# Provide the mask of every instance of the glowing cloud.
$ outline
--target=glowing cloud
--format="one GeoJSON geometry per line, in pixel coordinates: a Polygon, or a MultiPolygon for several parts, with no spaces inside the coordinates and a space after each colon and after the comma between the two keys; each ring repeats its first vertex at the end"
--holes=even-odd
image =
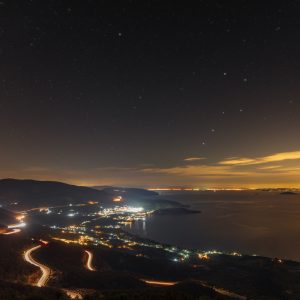
{"type": "Polygon", "coordinates": [[[214,176],[212,177],[218,176],[216,177],[231,176],[238,176],[250,174],[248,172],[238,171],[234,171],[231,166],[227,166],[205,165],[189,165],[187,166],[178,166],[167,168],[158,168],[144,169],[143,171],[147,173],[166,174],[172,175],[191,176],[203,176],[207,177],[214,176]]]}
{"type": "Polygon", "coordinates": [[[68,169],[61,170],[38,167],[25,168],[20,170],[10,170],[0,169],[0,176],[6,176],[20,178],[31,178],[43,180],[54,180],[62,181],[74,184],[95,186],[101,184],[101,185],[132,186],[142,186],[140,187],[161,185],[168,186],[175,185],[215,187],[281,187],[300,187],[300,151],[292,151],[290,152],[281,152],[265,156],[249,157],[233,157],[216,160],[215,162],[210,163],[203,157],[188,157],[177,164],[162,166],[161,165],[147,164],[135,166],[115,167],[117,166],[88,168],[84,170],[68,169]]]}
{"type": "Polygon", "coordinates": [[[177,165],[164,168],[145,168],[140,171],[146,174],[151,174],[156,177],[159,175],[161,180],[165,179],[169,181],[203,183],[207,186],[211,185],[228,186],[237,186],[241,185],[251,187],[255,187],[260,186],[264,187],[269,186],[283,187],[291,186],[295,187],[300,185],[299,179],[300,175],[300,151],[287,152],[277,153],[260,157],[234,157],[225,159],[221,161],[210,164],[197,164],[197,160],[191,159],[186,161],[187,165],[177,165]],[[273,162],[281,162],[277,164],[273,162]]]}
{"type": "Polygon", "coordinates": [[[190,161],[188,162],[194,161],[198,161],[207,159],[204,157],[187,157],[189,158],[185,158],[184,161],[190,161]]]}
{"type": "Polygon", "coordinates": [[[275,170],[283,167],[280,165],[270,165],[272,166],[266,166],[256,168],[259,170],[275,170]]]}
{"type": "Polygon", "coordinates": [[[269,163],[282,161],[289,160],[296,160],[300,159],[300,151],[291,151],[293,152],[288,152],[276,153],[268,156],[253,158],[230,158],[219,162],[220,165],[252,165],[269,163]]]}

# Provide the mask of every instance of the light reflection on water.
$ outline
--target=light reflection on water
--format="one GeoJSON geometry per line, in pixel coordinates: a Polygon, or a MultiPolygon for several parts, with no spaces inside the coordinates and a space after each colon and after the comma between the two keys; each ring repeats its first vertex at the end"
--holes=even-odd
{"type": "Polygon", "coordinates": [[[196,248],[205,250],[214,249],[228,251],[236,251],[247,254],[253,254],[292,259],[300,261],[300,195],[281,195],[276,192],[260,192],[254,191],[232,192],[165,192],[161,194],[163,198],[178,201],[185,204],[189,204],[191,208],[201,210],[202,214],[195,214],[175,216],[152,216],[144,222],[137,222],[126,229],[131,232],[158,241],[188,248],[196,248]]]}

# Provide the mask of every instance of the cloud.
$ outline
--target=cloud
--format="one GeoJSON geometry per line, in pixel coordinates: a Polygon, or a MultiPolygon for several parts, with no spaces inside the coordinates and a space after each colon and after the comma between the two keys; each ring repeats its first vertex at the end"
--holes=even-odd
{"type": "Polygon", "coordinates": [[[219,177],[228,176],[237,176],[246,175],[250,173],[248,172],[236,171],[235,172],[231,166],[206,165],[205,165],[189,165],[185,166],[178,166],[167,168],[152,168],[144,169],[143,171],[147,173],[165,174],[172,175],[189,176],[194,177],[192,176],[210,177],[210,176],[214,177],[219,176],[219,177]]]}
{"type": "Polygon", "coordinates": [[[259,170],[273,170],[278,169],[283,167],[280,165],[270,165],[272,166],[266,166],[256,168],[259,170]]]}
{"type": "Polygon", "coordinates": [[[210,184],[239,186],[237,185],[254,186],[282,186],[299,185],[298,178],[300,175],[300,163],[296,163],[292,160],[300,160],[300,151],[287,152],[277,153],[260,157],[234,157],[225,159],[221,161],[210,164],[197,164],[197,160],[185,160],[187,165],[178,165],[167,167],[144,168],[140,172],[151,175],[162,180],[173,182],[175,180],[189,182],[210,184]],[[273,162],[281,162],[277,164],[273,162]]]}
{"type": "Polygon", "coordinates": [[[190,161],[188,162],[194,161],[198,161],[207,159],[204,157],[187,157],[189,158],[185,158],[184,161],[190,161]]]}
{"type": "Polygon", "coordinates": [[[288,160],[299,160],[300,158],[300,151],[291,151],[293,152],[288,152],[276,153],[268,156],[253,158],[243,157],[233,158],[229,158],[219,162],[218,164],[223,165],[238,165],[243,166],[250,165],[263,164],[267,163],[278,162],[288,160]]]}
{"type": "Polygon", "coordinates": [[[223,165],[249,165],[257,163],[255,159],[247,158],[229,158],[219,162],[218,164],[223,165]]]}
{"type": "Polygon", "coordinates": [[[292,151],[290,152],[281,152],[265,156],[249,157],[233,157],[216,160],[213,164],[206,162],[204,157],[188,157],[177,164],[170,165],[142,164],[134,166],[96,166],[92,168],[79,169],[73,168],[48,168],[44,166],[29,166],[20,168],[0,169],[0,177],[31,178],[46,180],[55,180],[84,185],[109,185],[132,186],[164,186],[177,185],[215,187],[255,187],[259,186],[264,187],[300,187],[300,151],[292,151]]]}

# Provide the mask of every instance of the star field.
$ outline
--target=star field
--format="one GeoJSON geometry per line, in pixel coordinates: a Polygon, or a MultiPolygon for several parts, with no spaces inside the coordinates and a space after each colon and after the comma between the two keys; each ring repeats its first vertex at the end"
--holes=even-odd
{"type": "MultiPolygon", "coordinates": [[[[0,98],[1,176],[58,180],[86,184],[117,184],[147,186],[161,182],[165,185],[239,184],[240,178],[223,178],[219,179],[197,175],[170,173],[157,175],[157,171],[186,166],[183,159],[191,157],[205,157],[206,161],[194,161],[195,165],[215,166],[224,159],[234,157],[264,157],[275,153],[292,152],[300,149],[299,131],[300,127],[299,72],[300,63],[299,16],[299,1],[223,1],[200,1],[185,4],[168,1],[53,1],[4,1],[0,2],[0,58],[1,62],[0,83],[0,98]]],[[[275,181],[281,182],[283,175],[279,175],[275,181]]],[[[251,184],[256,182],[251,176],[251,184]]]]}

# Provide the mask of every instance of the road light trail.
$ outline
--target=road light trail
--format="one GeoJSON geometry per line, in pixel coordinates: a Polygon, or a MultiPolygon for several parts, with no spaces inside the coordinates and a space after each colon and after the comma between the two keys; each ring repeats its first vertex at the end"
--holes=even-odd
{"type": "Polygon", "coordinates": [[[212,289],[217,293],[226,296],[228,296],[234,299],[242,300],[246,300],[249,299],[245,296],[240,295],[230,291],[210,285],[202,281],[196,280],[194,281],[196,282],[202,286],[208,288],[212,289]]]}
{"type": "Polygon", "coordinates": [[[13,230],[3,233],[5,235],[10,235],[15,234],[21,232],[21,230],[19,229],[13,229],[13,230]]]}
{"type": "Polygon", "coordinates": [[[225,296],[228,296],[234,299],[243,300],[247,300],[247,297],[245,296],[240,295],[230,291],[220,288],[213,287],[213,290],[216,292],[225,296]]]}
{"type": "MultiPolygon", "coordinates": [[[[24,259],[29,263],[41,269],[42,275],[41,277],[35,285],[39,287],[45,287],[47,283],[50,278],[51,270],[51,269],[46,266],[41,264],[32,258],[31,253],[41,248],[41,245],[38,245],[24,252],[24,259]]],[[[64,289],[60,289],[64,292],[72,299],[83,299],[83,296],[78,291],[74,290],[64,289]]],[[[45,241],[40,241],[46,244],[47,242],[45,241]]]]}
{"type": "Polygon", "coordinates": [[[46,266],[41,264],[32,258],[31,254],[35,251],[41,248],[41,245],[38,245],[25,251],[24,256],[25,261],[37,267],[41,270],[42,274],[42,275],[38,281],[35,285],[39,287],[42,287],[46,285],[50,277],[51,269],[46,266]]]}
{"type": "Polygon", "coordinates": [[[177,284],[179,282],[173,282],[161,281],[149,280],[141,279],[141,280],[150,285],[161,286],[173,286],[177,284]]]}
{"type": "MultiPolygon", "coordinates": [[[[196,282],[202,286],[205,287],[213,289],[216,293],[231,297],[234,299],[242,300],[246,300],[248,298],[230,291],[228,291],[224,289],[211,286],[201,281],[194,281],[196,282]]],[[[144,282],[150,285],[157,286],[173,286],[179,283],[179,282],[158,281],[153,280],[140,279],[144,282]]]]}
{"type": "Polygon", "coordinates": [[[93,253],[87,250],[85,250],[85,252],[88,256],[88,258],[86,264],[86,268],[90,271],[95,271],[97,270],[93,267],[92,263],[93,257],[93,253]]]}
{"type": "MultiPolygon", "coordinates": [[[[179,282],[175,282],[159,281],[151,280],[141,279],[141,280],[150,285],[163,286],[172,286],[177,284],[179,282]]],[[[88,257],[87,261],[85,265],[86,269],[87,269],[90,271],[96,271],[92,264],[93,257],[93,253],[91,251],[85,250],[85,254],[86,253],[88,257]]]]}

